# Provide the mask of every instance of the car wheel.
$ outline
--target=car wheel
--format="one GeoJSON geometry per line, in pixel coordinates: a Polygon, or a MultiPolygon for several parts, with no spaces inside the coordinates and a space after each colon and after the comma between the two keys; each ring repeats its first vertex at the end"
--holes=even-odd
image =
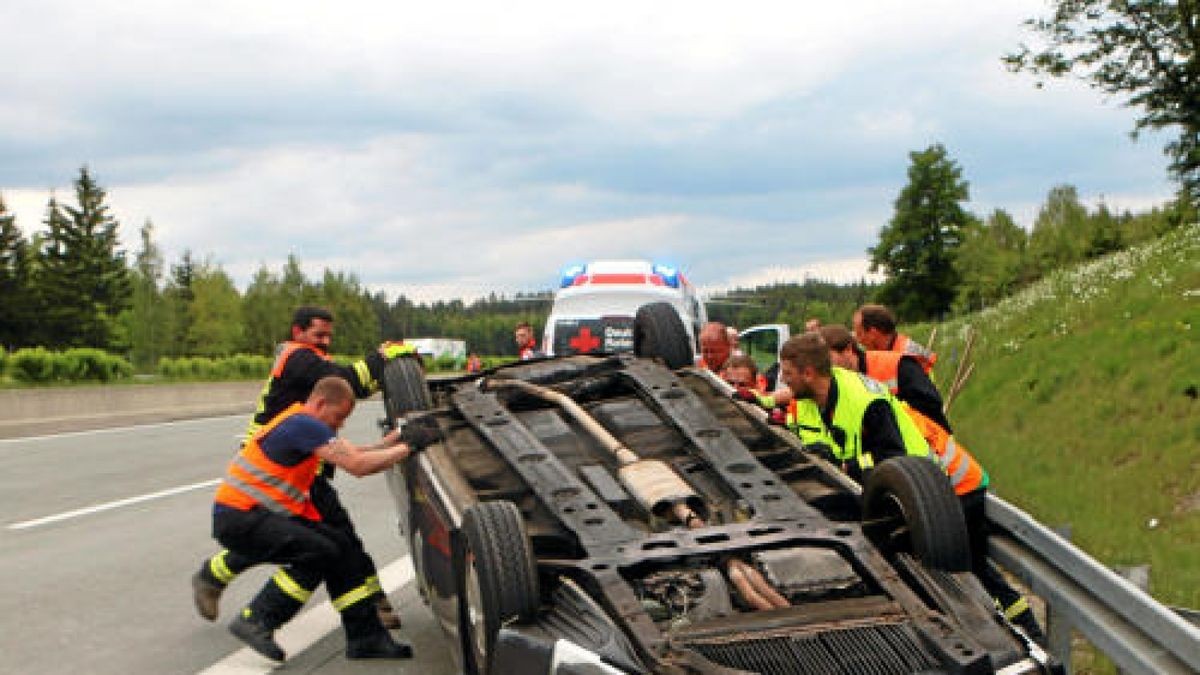
{"type": "Polygon", "coordinates": [[[389,422],[393,423],[406,412],[423,411],[432,409],[432,398],[426,381],[424,369],[417,359],[403,357],[392,360],[386,364],[382,379],[385,409],[389,422]]]}
{"type": "Polygon", "coordinates": [[[971,566],[968,537],[963,512],[946,475],[939,466],[928,458],[905,456],[890,459],[880,464],[871,472],[863,492],[863,511],[864,532],[887,553],[909,552],[929,568],[952,572],[968,571],[971,566]]]}
{"type": "Polygon", "coordinates": [[[642,305],[638,310],[635,316],[633,336],[635,356],[649,358],[659,358],[672,370],[694,364],[694,357],[691,343],[683,323],[673,306],[665,301],[642,305]]]}
{"type": "Polygon", "coordinates": [[[462,573],[463,623],[465,641],[476,673],[485,674],[500,626],[514,620],[521,621],[532,619],[539,605],[539,588],[533,554],[520,512],[515,505],[507,501],[480,502],[468,508],[463,517],[462,530],[465,541],[462,573]]]}

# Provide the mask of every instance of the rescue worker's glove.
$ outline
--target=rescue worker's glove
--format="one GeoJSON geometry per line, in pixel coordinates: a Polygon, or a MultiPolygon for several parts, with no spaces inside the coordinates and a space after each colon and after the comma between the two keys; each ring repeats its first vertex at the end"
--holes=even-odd
{"type": "Polygon", "coordinates": [[[747,387],[743,386],[738,386],[732,393],[732,399],[758,405],[758,395],[753,391],[747,387]]]}
{"type": "Polygon", "coordinates": [[[396,358],[404,357],[415,358],[420,362],[421,358],[415,346],[405,344],[402,342],[389,341],[381,344],[380,351],[386,360],[390,360],[396,358]]]}
{"type": "Polygon", "coordinates": [[[786,412],[783,408],[775,407],[770,410],[767,419],[768,424],[779,426],[786,426],[786,412]]]}
{"type": "Polygon", "coordinates": [[[412,452],[417,452],[442,439],[442,434],[434,419],[428,415],[423,415],[411,419],[406,422],[401,430],[399,440],[409,446],[412,452]]]}

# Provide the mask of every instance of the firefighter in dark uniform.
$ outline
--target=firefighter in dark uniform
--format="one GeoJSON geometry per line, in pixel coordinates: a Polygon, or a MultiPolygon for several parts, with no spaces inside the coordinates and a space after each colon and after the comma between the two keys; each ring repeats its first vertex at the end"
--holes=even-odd
{"type": "MultiPolygon", "coordinates": [[[[272,370],[264,386],[257,409],[247,429],[247,440],[278,414],[293,404],[306,400],[316,383],[323,377],[336,376],[345,379],[358,399],[369,396],[377,390],[387,358],[417,355],[412,347],[398,343],[385,343],[361,360],[349,366],[338,365],[329,358],[328,351],[332,335],[333,316],[329,311],[318,307],[304,306],[295,311],[291,327],[291,340],[279,346],[272,370]]],[[[333,597],[335,608],[342,602],[368,600],[376,607],[384,626],[399,627],[400,623],[380,585],[375,565],[363,545],[331,482],[334,471],[333,465],[319,463],[317,476],[310,488],[312,502],[325,524],[344,532],[361,574],[360,582],[346,598],[333,597]]],[[[216,620],[220,595],[226,586],[240,573],[256,563],[225,549],[205,561],[191,580],[196,608],[204,619],[216,620]]],[[[297,599],[302,601],[292,611],[297,611],[313,590],[292,577],[287,568],[280,568],[259,594],[273,599],[279,607],[291,607],[297,599]]]]}
{"type": "Polygon", "coordinates": [[[854,334],[858,342],[865,346],[868,350],[889,351],[912,356],[919,362],[927,374],[931,372],[938,356],[926,347],[916,342],[906,335],[896,332],[896,317],[886,306],[875,304],[866,304],[857,309],[852,317],[854,334]]]}
{"type": "MultiPolygon", "coordinates": [[[[355,405],[355,394],[346,380],[336,375],[318,380],[305,402],[293,404],[255,431],[230,463],[214,498],[213,535],[227,550],[229,555],[251,564],[270,562],[284,565],[292,582],[309,593],[323,580],[332,598],[352,597],[362,582],[361,560],[351,532],[336,524],[326,523],[312,499],[310,488],[318,478],[318,466],[323,462],[343,467],[356,477],[383,471],[441,436],[430,418],[406,425],[402,432],[392,431],[375,447],[360,447],[336,437],[355,405]]],[[[229,625],[232,633],[262,655],[281,662],[286,656],[272,635],[306,600],[292,595],[284,606],[267,592],[260,592],[229,625]]],[[[410,646],[393,641],[369,602],[336,602],[347,638],[347,658],[408,658],[412,653],[410,646]]]]}
{"type": "Polygon", "coordinates": [[[852,370],[856,370],[884,384],[893,395],[936,423],[948,432],[953,432],[945,415],[942,396],[915,356],[892,351],[867,351],[861,348],[849,330],[841,325],[825,325],[818,330],[829,346],[834,364],[852,370]]]}

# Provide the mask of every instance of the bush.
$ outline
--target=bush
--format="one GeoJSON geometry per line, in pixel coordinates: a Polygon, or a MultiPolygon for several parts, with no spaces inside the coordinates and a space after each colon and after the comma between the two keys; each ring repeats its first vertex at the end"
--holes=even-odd
{"type": "Polygon", "coordinates": [[[62,352],[53,352],[41,347],[19,349],[8,358],[8,370],[13,379],[19,382],[37,384],[60,382],[110,382],[133,376],[133,365],[125,359],[95,348],[75,348],[62,352]]]}
{"type": "Polygon", "coordinates": [[[273,359],[264,356],[239,354],[234,356],[218,358],[200,357],[160,358],[156,369],[160,377],[169,380],[207,381],[226,381],[264,378],[273,365],[273,359]]]}
{"type": "Polygon", "coordinates": [[[51,352],[42,347],[21,348],[12,354],[9,367],[13,379],[19,382],[30,383],[47,383],[54,380],[54,366],[51,352]]]}
{"type": "Polygon", "coordinates": [[[7,367],[9,358],[8,353],[1,345],[0,347],[0,380],[3,380],[6,375],[7,367]]]}

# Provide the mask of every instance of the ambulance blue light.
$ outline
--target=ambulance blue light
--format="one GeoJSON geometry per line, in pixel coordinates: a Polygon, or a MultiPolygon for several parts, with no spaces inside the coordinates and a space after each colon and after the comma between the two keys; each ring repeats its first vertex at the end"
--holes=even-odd
{"type": "Polygon", "coordinates": [[[666,285],[672,288],[678,288],[680,280],[679,276],[679,272],[676,268],[662,264],[654,264],[652,268],[653,273],[661,278],[666,285]]]}
{"type": "Polygon", "coordinates": [[[560,279],[560,288],[567,288],[573,285],[574,281],[585,271],[585,266],[576,264],[563,268],[560,279]]]}

